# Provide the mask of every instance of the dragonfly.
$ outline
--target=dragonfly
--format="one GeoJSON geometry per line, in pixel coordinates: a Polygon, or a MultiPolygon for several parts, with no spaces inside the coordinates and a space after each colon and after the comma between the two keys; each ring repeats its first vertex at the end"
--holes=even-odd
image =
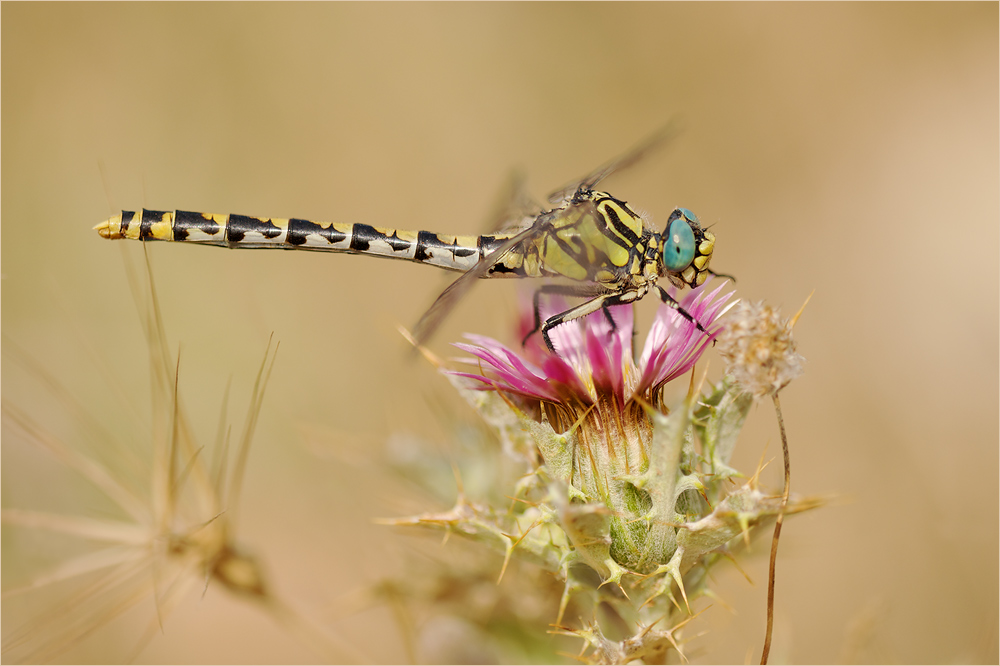
{"type": "Polygon", "coordinates": [[[540,331],[546,347],[556,353],[549,333],[559,325],[601,311],[614,329],[609,307],[636,302],[652,291],[706,335],[705,329],[657,282],[662,278],[678,289],[702,285],[709,275],[720,275],[709,269],[716,238],[688,208],[675,208],[661,231],[630,207],[627,202],[595,187],[606,177],[633,165],[676,133],[670,125],[620,157],[605,164],[589,174],[549,195],[547,210],[522,197],[503,214],[495,232],[477,236],[450,235],[427,231],[376,227],[362,223],[317,222],[298,218],[281,219],[241,215],[157,210],[124,211],[93,227],[103,238],[182,242],[246,249],[274,248],[363,254],[412,261],[464,273],[441,294],[412,330],[417,344],[425,343],[454,305],[479,278],[552,278],[534,292],[534,328],[523,341],[540,331]],[[582,303],[542,320],[539,301],[544,293],[584,298],[582,303]]]}

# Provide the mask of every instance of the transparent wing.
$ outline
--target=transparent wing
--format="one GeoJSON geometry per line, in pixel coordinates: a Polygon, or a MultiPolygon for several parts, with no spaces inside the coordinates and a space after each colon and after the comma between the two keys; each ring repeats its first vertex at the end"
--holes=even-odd
{"type": "Polygon", "coordinates": [[[517,227],[523,224],[525,220],[536,218],[543,212],[542,208],[535,202],[531,198],[527,191],[525,171],[519,169],[511,172],[507,178],[488,219],[487,233],[492,233],[517,227]]]}
{"type": "Polygon", "coordinates": [[[567,203],[578,191],[591,189],[610,175],[634,165],[655,149],[665,144],[680,132],[677,121],[672,121],[622,155],[603,165],[584,177],[549,195],[548,202],[565,205],[553,210],[537,213],[539,209],[525,193],[522,177],[515,173],[508,182],[507,193],[493,215],[492,224],[495,228],[508,229],[522,224],[534,214],[534,221],[457,279],[443,291],[414,327],[413,335],[417,344],[423,344],[431,337],[457,302],[466,294],[470,287],[506,254],[520,243],[536,234],[545,232],[549,224],[564,216],[578,212],[578,205],[592,205],[588,203],[572,204],[567,203]]]}
{"type": "MultiPolygon", "coordinates": [[[[536,216],[531,224],[509,239],[470,270],[464,273],[443,291],[414,327],[413,336],[419,345],[426,342],[433,334],[453,307],[467,292],[477,279],[482,277],[509,252],[521,243],[538,235],[552,232],[555,228],[560,227],[565,231],[571,224],[579,224],[580,220],[599,215],[592,201],[581,201],[567,204],[562,207],[544,212],[536,216]],[[563,218],[573,218],[574,222],[566,222],[563,218]]],[[[585,237],[583,243],[589,242],[585,237]]],[[[548,280],[559,278],[544,278],[548,280]]]]}
{"type": "Polygon", "coordinates": [[[484,275],[509,251],[527,238],[540,231],[539,224],[542,216],[538,217],[535,223],[509,239],[494,251],[485,257],[470,270],[463,274],[443,291],[414,327],[413,336],[418,345],[426,342],[437,329],[454,306],[475,282],[484,275]]]}
{"type": "Polygon", "coordinates": [[[599,167],[595,170],[582,178],[568,184],[564,187],[551,193],[548,198],[549,203],[558,203],[569,199],[579,191],[592,189],[600,182],[614,173],[621,171],[639,162],[652,151],[665,145],[680,134],[679,121],[672,120],[663,127],[639,143],[627,152],[599,167]]]}
{"type": "Polygon", "coordinates": [[[454,306],[477,280],[487,273],[506,253],[539,230],[538,222],[544,211],[528,194],[526,186],[526,176],[523,170],[515,169],[508,176],[488,216],[485,233],[491,234],[503,231],[511,231],[523,226],[523,229],[476,265],[472,270],[465,273],[449,285],[422,316],[414,328],[413,335],[418,344],[422,344],[430,338],[454,306]]]}

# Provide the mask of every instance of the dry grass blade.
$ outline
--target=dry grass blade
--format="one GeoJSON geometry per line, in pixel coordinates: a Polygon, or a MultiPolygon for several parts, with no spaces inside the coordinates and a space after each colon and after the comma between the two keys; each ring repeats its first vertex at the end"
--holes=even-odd
{"type": "MultiPolygon", "coordinates": [[[[121,478],[122,471],[111,469],[97,456],[82,452],[74,441],[51,434],[25,412],[5,398],[2,411],[7,432],[48,453],[89,482],[119,510],[122,517],[90,516],[7,508],[2,513],[3,525],[82,541],[75,551],[47,571],[33,574],[25,584],[5,590],[4,597],[49,589],[60,600],[4,635],[2,647],[4,661],[53,661],[143,601],[153,600],[156,612],[134,645],[130,659],[138,659],[149,641],[164,629],[166,619],[192,589],[222,586],[242,600],[253,602],[331,661],[362,660],[347,644],[307,620],[274,595],[266,583],[259,563],[235,544],[233,518],[276,349],[269,342],[258,372],[234,461],[227,456],[228,431],[224,406],[215,443],[221,447],[210,466],[191,429],[181,398],[181,364],[168,347],[148,259],[145,281],[135,269],[128,269],[146,335],[152,383],[153,431],[149,440],[129,443],[132,450],[153,449],[140,478],[121,478]],[[148,489],[139,495],[134,488],[148,489]]],[[[96,427],[83,406],[49,374],[40,377],[72,417],[85,416],[70,438],[87,429],[91,440],[105,438],[104,448],[116,446],[112,429],[96,427]]]]}
{"type": "Polygon", "coordinates": [[[776,561],[779,539],[789,495],[790,481],[790,460],[786,433],[777,391],[772,396],[778,421],[783,450],[784,466],[784,484],[780,509],[775,523],[770,554],[769,567],[766,634],[762,651],[761,664],[766,664],[769,656],[771,644],[773,625],[774,590],[776,561]]]}

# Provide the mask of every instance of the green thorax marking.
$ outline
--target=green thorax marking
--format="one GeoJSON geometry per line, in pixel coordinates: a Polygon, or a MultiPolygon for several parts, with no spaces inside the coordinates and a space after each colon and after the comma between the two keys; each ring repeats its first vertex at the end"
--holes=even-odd
{"type": "Polygon", "coordinates": [[[499,262],[490,274],[514,274],[527,277],[564,277],[579,281],[589,281],[607,284],[621,284],[629,282],[643,274],[644,260],[651,236],[642,219],[623,202],[603,192],[585,191],[580,193],[563,207],[539,216],[537,223],[540,228],[499,262]]]}

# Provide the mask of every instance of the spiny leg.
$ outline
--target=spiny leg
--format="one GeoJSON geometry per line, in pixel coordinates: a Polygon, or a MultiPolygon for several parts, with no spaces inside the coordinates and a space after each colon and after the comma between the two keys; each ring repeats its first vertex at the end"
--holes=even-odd
{"type": "Polygon", "coordinates": [[[708,269],[708,273],[715,277],[724,278],[730,280],[735,284],[737,280],[734,276],[727,274],[719,273],[711,269],[708,269]]]}
{"type": "Polygon", "coordinates": [[[632,303],[639,298],[639,290],[630,290],[619,292],[602,294],[573,308],[548,318],[540,329],[547,348],[553,353],[557,353],[549,336],[549,331],[559,325],[585,316],[601,309],[612,324],[614,330],[615,325],[609,311],[612,306],[632,303]]]}
{"type": "MultiPolygon", "coordinates": [[[[533,294],[532,302],[533,308],[533,327],[522,340],[522,346],[526,345],[528,339],[542,328],[542,320],[540,312],[540,298],[543,293],[548,294],[579,297],[593,297],[604,292],[604,290],[590,285],[580,285],[546,284],[537,289],[533,294]]],[[[616,326],[609,312],[605,309],[605,315],[610,323],[613,330],[616,326]]],[[[550,350],[553,348],[547,343],[550,350]]]]}
{"type": "Polygon", "coordinates": [[[711,334],[689,313],[660,285],[655,285],[660,295],[662,302],[672,308],[688,321],[696,326],[699,331],[703,332],[706,336],[711,334]]]}

